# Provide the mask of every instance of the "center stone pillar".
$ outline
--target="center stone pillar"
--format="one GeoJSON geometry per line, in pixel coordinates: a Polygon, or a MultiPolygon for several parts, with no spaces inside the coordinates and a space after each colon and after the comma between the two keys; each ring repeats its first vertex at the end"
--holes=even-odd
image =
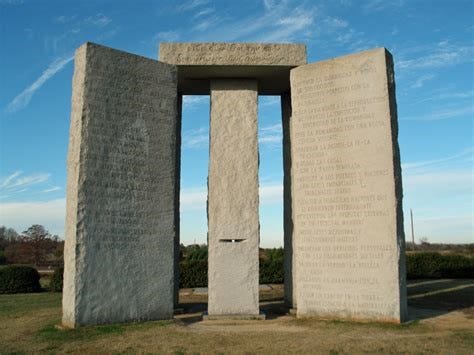
{"type": "Polygon", "coordinates": [[[211,80],[210,154],[208,186],[208,232],[209,260],[208,283],[209,289],[208,316],[259,316],[259,266],[258,253],[259,249],[258,172],[257,107],[258,94],[256,80],[226,79],[211,80]]]}

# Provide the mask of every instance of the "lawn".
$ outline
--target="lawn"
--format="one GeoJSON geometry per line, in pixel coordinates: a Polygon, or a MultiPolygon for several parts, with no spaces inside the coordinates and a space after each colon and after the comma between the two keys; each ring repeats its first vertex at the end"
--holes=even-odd
{"type": "Polygon", "coordinates": [[[282,353],[362,353],[366,352],[385,353],[439,353],[472,354],[474,347],[474,280],[422,280],[410,282],[408,287],[411,322],[402,325],[297,319],[288,314],[282,303],[282,285],[273,285],[271,290],[261,291],[262,308],[267,314],[267,321],[201,321],[200,314],[206,307],[207,298],[205,294],[195,294],[191,289],[181,290],[180,300],[183,312],[173,320],[117,325],[91,326],[72,330],[61,330],[54,327],[61,322],[61,294],[47,292],[32,294],[0,295],[0,354],[41,352],[54,353],[169,353],[173,354],[282,353]]]}

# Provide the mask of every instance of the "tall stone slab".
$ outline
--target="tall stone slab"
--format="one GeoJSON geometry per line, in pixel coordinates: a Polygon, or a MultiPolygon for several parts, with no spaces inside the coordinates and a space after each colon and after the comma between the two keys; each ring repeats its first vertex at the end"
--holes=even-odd
{"type": "Polygon", "coordinates": [[[209,256],[208,284],[209,288],[208,313],[209,317],[235,315],[259,315],[259,263],[258,258],[259,236],[259,221],[257,115],[257,80],[211,80],[210,155],[208,189],[208,234],[209,256]]]}
{"type": "Polygon", "coordinates": [[[401,170],[397,137],[398,133],[392,56],[382,48],[321,62],[302,66],[291,70],[292,115],[291,120],[292,191],[296,274],[295,286],[298,317],[312,316],[399,322],[406,318],[406,295],[401,170]]]}
{"type": "Polygon", "coordinates": [[[93,44],[87,43],[76,51],[68,162],[64,287],[63,294],[63,325],[72,327],[81,325],[169,318],[173,317],[174,279],[174,257],[179,223],[177,181],[179,166],[177,159],[177,146],[179,142],[179,126],[177,122],[177,90],[176,67],[93,44]]]}

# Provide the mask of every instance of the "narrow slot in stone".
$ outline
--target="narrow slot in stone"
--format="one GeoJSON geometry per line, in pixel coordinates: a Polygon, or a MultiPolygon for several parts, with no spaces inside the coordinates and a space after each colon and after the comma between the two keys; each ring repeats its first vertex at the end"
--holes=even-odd
{"type": "Polygon", "coordinates": [[[228,243],[236,243],[245,241],[245,239],[219,239],[219,242],[228,243]]]}

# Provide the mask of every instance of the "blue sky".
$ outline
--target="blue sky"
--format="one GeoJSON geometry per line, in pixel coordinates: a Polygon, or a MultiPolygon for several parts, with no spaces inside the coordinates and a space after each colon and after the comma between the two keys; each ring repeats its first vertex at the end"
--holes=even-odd
{"type": "MultiPolygon", "coordinates": [[[[384,46],[392,52],[395,62],[400,133],[399,139],[403,172],[405,224],[409,241],[409,208],[414,210],[416,239],[427,237],[430,242],[473,243],[473,213],[474,19],[474,2],[470,0],[374,0],[290,1],[264,0],[216,1],[209,0],[171,1],[65,1],[0,0],[0,224],[22,231],[34,223],[42,224],[53,233],[63,236],[64,220],[66,165],[74,50],[87,40],[155,59],[159,41],[293,42],[307,44],[309,63],[372,48],[384,46]]],[[[182,243],[206,242],[206,185],[208,154],[209,98],[205,96],[184,97],[183,122],[181,214],[182,243]]],[[[282,168],[280,106],[277,97],[259,97],[259,124],[261,215],[261,243],[263,247],[282,246],[282,168]]]]}

